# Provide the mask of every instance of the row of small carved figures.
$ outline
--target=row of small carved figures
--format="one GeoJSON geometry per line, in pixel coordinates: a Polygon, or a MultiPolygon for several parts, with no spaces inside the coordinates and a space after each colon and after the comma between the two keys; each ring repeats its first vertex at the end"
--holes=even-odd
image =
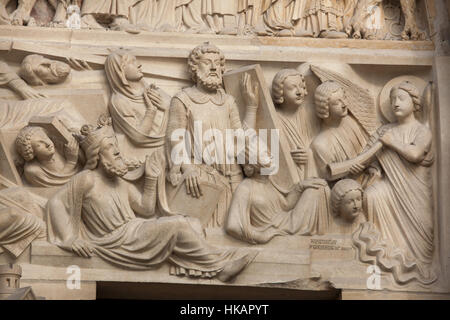
{"type": "MultiPolygon", "coordinates": [[[[17,8],[13,11],[8,10],[12,1],[1,1],[0,6],[0,24],[37,26],[41,25],[55,27],[120,30],[135,34],[143,31],[195,33],[252,36],[303,37],[337,38],[374,39],[385,39],[388,31],[379,31],[385,29],[384,6],[383,0],[343,1],[330,1],[330,3],[316,0],[279,0],[275,1],[259,0],[250,1],[246,0],[222,1],[214,0],[193,0],[180,2],[173,0],[143,0],[128,6],[123,4],[116,7],[110,4],[111,0],[84,0],[81,5],[79,0],[56,0],[48,1],[48,6],[53,8],[55,12],[51,22],[40,22],[39,16],[33,17],[32,12],[33,8],[37,4],[36,0],[19,1],[17,8]]],[[[404,20],[404,28],[401,34],[402,40],[425,40],[426,34],[417,27],[416,0],[401,0],[395,8],[403,13],[403,19],[398,15],[398,25],[404,20]]],[[[390,1],[384,1],[392,6],[390,1]]]]}

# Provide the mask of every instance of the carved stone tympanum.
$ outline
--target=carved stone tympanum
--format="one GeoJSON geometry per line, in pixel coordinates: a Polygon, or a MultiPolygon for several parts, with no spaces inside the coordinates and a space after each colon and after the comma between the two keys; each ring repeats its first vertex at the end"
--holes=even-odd
{"type": "Polygon", "coordinates": [[[176,285],[178,298],[189,284],[189,298],[196,297],[198,285],[213,285],[218,298],[236,289],[243,298],[249,289],[289,288],[292,295],[351,298],[448,297],[450,179],[449,172],[449,61],[441,2],[390,0],[240,0],[12,1],[0,1],[0,264],[21,264],[23,284],[33,285],[33,291],[50,299],[92,299],[127,294],[148,299],[149,290],[127,290],[151,283],[176,285]],[[69,277],[80,290],[70,290],[69,277]],[[99,282],[108,284],[101,290],[96,290],[99,282]]]}

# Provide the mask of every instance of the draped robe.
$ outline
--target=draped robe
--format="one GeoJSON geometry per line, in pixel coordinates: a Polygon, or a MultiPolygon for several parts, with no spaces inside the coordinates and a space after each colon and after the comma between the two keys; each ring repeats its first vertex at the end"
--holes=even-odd
{"type": "MultiPolygon", "coordinates": [[[[201,159],[202,163],[199,167],[200,169],[200,180],[217,185],[222,189],[222,193],[213,216],[207,226],[210,227],[219,227],[223,226],[235,186],[241,182],[243,178],[242,169],[235,159],[233,164],[225,162],[226,152],[225,145],[226,131],[230,129],[242,129],[241,121],[239,117],[239,113],[233,97],[225,93],[223,89],[219,89],[217,98],[213,98],[200,92],[196,87],[184,89],[173,98],[171,110],[171,122],[168,132],[168,137],[176,128],[185,128],[189,133],[192,141],[186,141],[190,146],[185,150],[190,150],[190,155],[191,163],[195,163],[193,159],[201,159]],[[218,130],[221,134],[222,140],[213,138],[212,141],[207,141],[200,137],[195,137],[195,133],[194,128],[197,121],[201,122],[201,132],[204,136],[209,130],[218,130]],[[212,152],[203,152],[209,150],[212,152]]],[[[184,184],[180,184],[178,188],[184,188],[184,184]]]]}
{"type": "Polygon", "coordinates": [[[31,194],[23,188],[18,187],[5,189],[0,191],[0,254],[4,251],[6,251],[15,257],[19,257],[30,244],[36,238],[45,236],[45,224],[42,219],[42,209],[45,205],[45,200],[37,196],[31,194]]]}
{"type": "Polygon", "coordinates": [[[311,0],[307,2],[301,20],[301,24],[304,30],[311,31],[315,37],[318,37],[322,31],[331,30],[338,31],[342,31],[343,29],[345,6],[344,0],[311,0]]]}
{"type": "Polygon", "coordinates": [[[129,13],[130,7],[143,0],[84,0],[82,5],[81,12],[82,15],[91,14],[100,18],[106,19],[105,18],[109,19],[117,17],[122,17],[129,18],[129,13]]]}
{"type": "Polygon", "coordinates": [[[262,0],[262,5],[261,12],[263,15],[264,21],[267,27],[274,32],[279,31],[285,29],[293,29],[295,24],[301,17],[302,8],[305,0],[262,0]]]}
{"type": "Polygon", "coordinates": [[[311,148],[313,152],[316,163],[318,173],[320,177],[328,180],[327,165],[333,163],[337,163],[352,159],[362,152],[367,143],[366,135],[356,121],[348,115],[342,121],[338,127],[334,128],[328,128],[327,130],[321,131],[311,144],[311,148]]]}
{"type": "MultiPolygon", "coordinates": [[[[411,163],[390,148],[384,148],[378,156],[378,160],[384,172],[384,178],[377,181],[366,190],[368,220],[375,226],[379,233],[379,241],[373,241],[367,244],[367,252],[377,256],[377,262],[390,269],[394,265],[398,265],[394,272],[396,277],[403,283],[415,278],[425,284],[433,282],[437,277],[431,267],[433,256],[433,216],[431,171],[429,167],[432,163],[433,155],[431,148],[431,141],[427,141],[425,151],[427,155],[425,159],[418,163],[411,163]]],[[[416,122],[407,126],[389,125],[394,138],[406,145],[423,145],[426,138],[430,136],[430,131],[425,125],[416,122]]],[[[374,236],[368,236],[362,239],[370,240],[374,236]]]]}
{"type": "Polygon", "coordinates": [[[197,220],[180,216],[143,219],[136,216],[132,208],[132,201],[129,197],[129,184],[119,178],[114,186],[107,187],[103,186],[98,187],[97,172],[86,170],[76,176],[48,202],[46,216],[49,242],[71,251],[73,242],[77,239],[83,239],[91,242],[95,254],[114,265],[135,270],[143,270],[154,269],[166,261],[171,262],[176,268],[175,273],[206,277],[212,277],[223,270],[224,266],[233,259],[242,258],[245,250],[226,250],[209,246],[194,229],[198,224],[197,220]]]}
{"type": "MultiPolygon", "coordinates": [[[[294,235],[292,234],[307,235],[322,234],[327,231],[329,224],[329,203],[330,191],[328,186],[317,189],[307,189],[303,191],[295,203],[294,207],[290,207],[287,200],[287,193],[291,190],[283,190],[268,176],[257,176],[245,180],[239,185],[233,196],[226,225],[227,232],[238,238],[251,243],[266,243],[275,236],[294,235]]],[[[278,112],[278,116],[281,125],[280,134],[285,136],[289,144],[289,151],[301,147],[308,150],[309,156],[308,164],[297,168],[301,181],[316,176],[314,162],[308,148],[315,132],[308,121],[305,108],[301,106],[293,118],[289,118],[278,112]]]]}
{"type": "MultiPolygon", "coordinates": [[[[117,55],[112,58],[107,60],[105,68],[110,85],[112,93],[109,105],[109,111],[113,121],[113,126],[115,131],[118,136],[120,152],[126,157],[131,155],[141,162],[145,162],[145,156],[150,154],[157,149],[164,148],[164,143],[165,133],[168,121],[168,110],[163,111],[157,110],[145,96],[143,92],[137,92],[123,82],[124,77],[122,68],[120,64],[120,56],[117,55]],[[150,132],[143,132],[139,129],[139,125],[144,118],[147,108],[152,108],[156,111],[153,121],[150,132]]],[[[158,89],[161,97],[164,99],[169,99],[162,90],[158,89]]],[[[146,86],[143,81],[142,86],[146,86]]]]}
{"type": "MultiPolygon", "coordinates": [[[[35,159],[30,162],[26,162],[24,166],[24,176],[27,181],[33,186],[38,187],[50,187],[61,186],[68,182],[72,176],[74,176],[80,169],[79,165],[73,167],[70,171],[62,172],[63,171],[57,172],[53,171],[41,166],[35,159]]],[[[55,151],[54,157],[59,157],[63,164],[66,160],[60,155],[55,151]]]]}

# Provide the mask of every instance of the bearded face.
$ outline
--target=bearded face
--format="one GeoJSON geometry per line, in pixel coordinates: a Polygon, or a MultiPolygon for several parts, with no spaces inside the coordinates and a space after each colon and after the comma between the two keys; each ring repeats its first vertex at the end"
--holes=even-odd
{"type": "Polygon", "coordinates": [[[121,155],[117,145],[117,142],[114,137],[109,137],[102,140],[99,153],[100,159],[100,165],[108,176],[113,177],[117,176],[122,177],[129,171],[121,155]]]}
{"type": "Polygon", "coordinates": [[[219,89],[222,85],[222,73],[221,58],[219,54],[215,53],[204,53],[198,62],[197,75],[197,81],[204,87],[210,90],[215,90],[219,89]]]}
{"type": "Polygon", "coordinates": [[[45,83],[50,84],[55,84],[62,83],[68,76],[71,70],[70,66],[68,64],[58,61],[52,61],[47,59],[43,59],[45,60],[40,64],[39,64],[35,70],[36,75],[45,83]]]}
{"type": "Polygon", "coordinates": [[[64,82],[67,78],[71,71],[71,67],[66,63],[58,61],[51,60],[39,55],[29,55],[23,59],[21,68],[19,72],[20,76],[30,84],[33,85],[58,84],[64,82]]]}

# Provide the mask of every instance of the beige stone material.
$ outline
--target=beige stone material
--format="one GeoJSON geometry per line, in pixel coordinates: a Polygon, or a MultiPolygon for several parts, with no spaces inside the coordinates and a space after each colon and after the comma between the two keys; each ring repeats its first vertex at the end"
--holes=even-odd
{"type": "MultiPolygon", "coordinates": [[[[313,292],[325,296],[340,292],[344,298],[380,299],[380,290],[393,298],[445,298],[449,292],[448,171],[448,61],[445,41],[418,40],[400,41],[386,39],[419,38],[428,27],[421,12],[424,3],[403,1],[397,5],[379,1],[233,1],[224,6],[221,2],[205,0],[177,1],[82,2],[82,15],[89,28],[77,29],[33,27],[27,17],[28,26],[0,25],[0,263],[19,263],[23,269],[22,283],[33,287],[33,294],[51,299],[95,299],[103,283],[115,288],[111,294],[128,285],[138,293],[146,285],[204,287],[230,288],[235,285],[244,291],[271,288],[313,292]],[[80,290],[70,290],[71,273],[80,271],[80,290]],[[402,5],[408,22],[393,27],[402,14],[402,5]]],[[[11,12],[0,12],[6,20],[11,12]]]]}

